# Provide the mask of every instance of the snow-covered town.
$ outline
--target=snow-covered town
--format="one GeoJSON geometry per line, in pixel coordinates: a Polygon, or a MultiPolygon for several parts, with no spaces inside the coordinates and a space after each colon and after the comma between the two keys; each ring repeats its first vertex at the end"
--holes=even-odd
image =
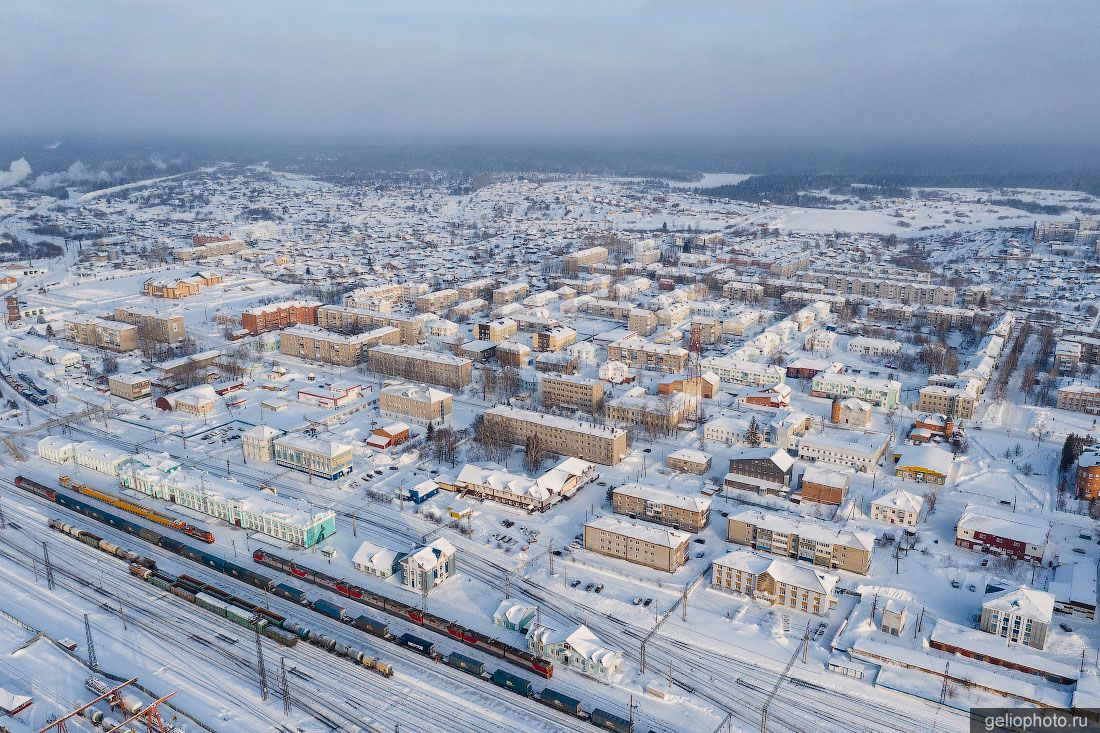
{"type": "MultiPolygon", "coordinates": [[[[1100,691],[1096,606],[1100,449],[1093,450],[1097,409],[1097,220],[1089,215],[1035,216],[986,199],[1057,200],[1059,191],[914,190],[909,197],[819,210],[735,203],[656,180],[503,176],[471,192],[443,180],[346,186],[270,169],[227,166],[59,200],[14,186],[2,224],[9,250],[28,241],[51,256],[9,260],[3,337],[3,575],[11,699],[36,701],[16,716],[33,728],[77,698],[109,648],[117,677],[138,677],[200,723],[266,731],[283,715],[276,697],[288,685],[295,725],[312,731],[353,719],[413,727],[437,714],[479,731],[505,710],[516,729],[586,729],[595,710],[615,724],[653,732],[753,725],[765,701],[772,726],[812,731],[814,715],[846,730],[964,730],[969,706],[1085,707],[1100,691]],[[942,221],[943,229],[912,239],[883,227],[881,210],[898,222],[942,221]],[[269,697],[256,714],[257,642],[262,645],[269,697]],[[180,218],[166,202],[179,195],[204,202],[180,218]],[[156,573],[110,554],[119,546],[153,562],[156,573]],[[33,676],[34,667],[58,656],[56,676],[33,676]]],[[[1074,206],[1096,208],[1096,198],[1076,194],[1074,206]]]]}
{"type": "Polygon", "coordinates": [[[1064,733],[1100,729],[1100,105],[1100,6],[1094,2],[762,3],[255,2],[132,3],[9,2],[0,23],[0,733],[1064,733]]]}

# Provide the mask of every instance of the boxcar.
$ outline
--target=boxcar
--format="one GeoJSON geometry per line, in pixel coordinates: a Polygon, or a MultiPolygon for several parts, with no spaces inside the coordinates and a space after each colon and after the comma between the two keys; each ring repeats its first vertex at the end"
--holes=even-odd
{"type": "Polygon", "coordinates": [[[360,630],[382,638],[388,638],[390,635],[388,627],[386,624],[364,615],[360,615],[353,620],[353,626],[360,630]]]}
{"type": "Polygon", "coordinates": [[[283,598],[302,605],[308,605],[308,599],[303,591],[285,584],[279,583],[274,587],[272,592],[276,595],[283,598]]]}
{"type": "Polygon", "coordinates": [[[444,660],[448,665],[480,677],[484,671],[484,663],[456,652],[451,652],[444,660]]]}
{"type": "Polygon", "coordinates": [[[346,609],[325,599],[319,599],[313,602],[313,608],[320,613],[334,619],[342,621],[347,618],[346,609]]]}
{"type": "Polygon", "coordinates": [[[491,678],[494,684],[529,697],[532,693],[532,683],[525,679],[504,670],[498,669],[493,674],[491,678]]]}
{"type": "Polygon", "coordinates": [[[545,704],[573,715],[579,717],[583,714],[581,702],[579,700],[555,691],[549,688],[544,688],[539,695],[539,700],[545,704]]]}
{"type": "Polygon", "coordinates": [[[595,725],[617,733],[633,733],[634,728],[632,722],[628,720],[612,714],[597,708],[592,713],[590,717],[590,722],[595,725]]]}
{"type": "Polygon", "coordinates": [[[405,633],[398,640],[400,644],[432,658],[436,652],[434,644],[411,634],[405,633]]]}

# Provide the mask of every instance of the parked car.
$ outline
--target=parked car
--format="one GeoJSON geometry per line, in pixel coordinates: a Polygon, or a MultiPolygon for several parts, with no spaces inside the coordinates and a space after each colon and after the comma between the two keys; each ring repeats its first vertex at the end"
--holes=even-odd
{"type": "Polygon", "coordinates": [[[1068,625],[1064,623],[1060,623],[1059,626],[1061,630],[1068,633],[1072,632],[1072,628],[1068,626],[1068,625]]]}
{"type": "Polygon", "coordinates": [[[635,597],[633,600],[633,605],[637,606],[642,604],[642,597],[635,597]]]}
{"type": "Polygon", "coordinates": [[[577,580],[575,580],[570,583],[570,588],[575,588],[579,586],[581,581],[577,580]]]}
{"type": "Polygon", "coordinates": [[[605,586],[601,583],[595,586],[594,591],[597,593],[601,593],[605,586]]]}
{"type": "Polygon", "coordinates": [[[643,603],[643,607],[647,607],[647,608],[652,604],[653,600],[652,598],[646,598],[644,602],[643,603]]]}
{"type": "Polygon", "coordinates": [[[952,580],[951,582],[951,586],[956,589],[961,588],[961,582],[958,580],[952,580]]]}
{"type": "Polygon", "coordinates": [[[593,583],[588,583],[585,587],[585,591],[587,592],[591,592],[595,586],[593,583]]]}

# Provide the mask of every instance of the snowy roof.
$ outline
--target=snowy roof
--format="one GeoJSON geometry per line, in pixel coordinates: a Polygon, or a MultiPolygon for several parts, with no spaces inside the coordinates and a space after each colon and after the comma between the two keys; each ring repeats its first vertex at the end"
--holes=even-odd
{"type": "Polygon", "coordinates": [[[691,538],[688,533],[655,525],[624,521],[611,516],[604,516],[588,522],[584,526],[598,529],[611,533],[629,537],[646,543],[675,549],[686,543],[691,538]]]}
{"type": "Polygon", "coordinates": [[[400,384],[384,387],[379,393],[399,396],[419,401],[424,401],[433,402],[440,401],[451,395],[445,391],[423,385],[407,384],[400,384]]]}
{"type": "Polygon", "coordinates": [[[900,468],[916,467],[930,470],[945,476],[950,472],[953,461],[952,454],[932,444],[920,444],[922,445],[907,446],[903,447],[896,465],[900,468]]]}
{"type": "Polygon", "coordinates": [[[13,693],[0,686],[0,711],[11,712],[17,710],[31,702],[32,698],[28,696],[13,693]]]}
{"type": "Polygon", "coordinates": [[[449,557],[454,555],[456,551],[453,545],[445,539],[440,538],[423,547],[419,548],[402,560],[402,562],[423,570],[429,570],[437,566],[439,557],[449,557]]]}
{"type": "Polygon", "coordinates": [[[730,456],[730,460],[771,460],[779,469],[785,473],[789,471],[794,464],[794,459],[785,451],[779,448],[765,447],[758,448],[749,448],[741,449],[735,452],[730,456]]]}
{"type": "Polygon", "coordinates": [[[830,595],[839,580],[839,576],[824,572],[813,567],[792,562],[781,558],[771,557],[747,550],[737,550],[714,560],[714,564],[757,575],[766,572],[778,582],[823,594],[830,595]]]}
{"type": "Polygon", "coordinates": [[[1049,590],[1059,602],[1074,603],[1095,608],[1097,600],[1097,573],[1095,565],[1075,562],[1059,565],[1055,570],[1054,580],[1049,584],[1049,590]]]}
{"type": "Polygon", "coordinates": [[[622,429],[538,412],[516,408],[508,405],[499,405],[489,410],[485,411],[485,415],[496,415],[518,419],[528,422],[536,422],[563,430],[588,434],[602,434],[613,438],[626,432],[622,429]]]}
{"type": "Polygon", "coordinates": [[[1051,593],[1022,586],[1015,589],[987,595],[982,604],[983,609],[995,610],[1015,614],[1049,623],[1052,617],[1056,597],[1051,593]]]}
{"type": "Polygon", "coordinates": [[[851,471],[830,468],[822,464],[813,464],[807,468],[801,479],[803,483],[809,482],[831,487],[842,487],[847,488],[850,483],[852,475],[851,471]]]}
{"type": "Polygon", "coordinates": [[[352,558],[352,562],[357,566],[364,566],[388,573],[392,568],[394,563],[403,553],[365,541],[360,544],[352,558]]]}
{"type": "Polygon", "coordinates": [[[708,462],[711,458],[710,454],[697,450],[685,448],[671,452],[668,457],[670,459],[680,460],[693,463],[704,464],[708,462]]]}
{"type": "Polygon", "coordinates": [[[653,487],[637,483],[627,483],[615,489],[614,493],[636,498],[693,512],[704,512],[709,510],[711,503],[710,499],[676,494],[653,487]]]}
{"type": "Polygon", "coordinates": [[[512,624],[518,626],[536,614],[537,608],[534,606],[515,599],[506,598],[502,600],[493,615],[494,622],[504,618],[512,624]]]}
{"type": "Polygon", "coordinates": [[[874,534],[870,532],[853,531],[788,515],[784,515],[772,512],[764,512],[758,509],[747,508],[729,515],[729,521],[737,521],[764,528],[774,533],[793,535],[827,544],[840,544],[871,552],[874,542],[874,534]]]}
{"type": "Polygon", "coordinates": [[[82,456],[110,463],[127,459],[131,455],[124,451],[101,444],[94,441],[86,441],[80,443],[75,446],[75,451],[78,456],[82,456]]]}
{"type": "Polygon", "coordinates": [[[838,436],[827,434],[808,434],[800,439],[800,446],[808,446],[830,448],[856,453],[875,454],[882,450],[889,438],[888,435],[876,433],[857,433],[838,436]]]}
{"type": "Polygon", "coordinates": [[[242,438],[266,442],[272,440],[278,436],[282,435],[282,431],[267,425],[259,425],[242,433],[242,438]]]}
{"type": "Polygon", "coordinates": [[[896,509],[900,511],[919,513],[923,507],[924,499],[902,489],[895,489],[872,501],[873,506],[877,505],[896,509]]]}
{"type": "Polygon", "coordinates": [[[582,624],[567,632],[560,632],[544,626],[533,627],[528,635],[544,646],[564,645],[591,662],[604,667],[615,667],[620,665],[622,660],[622,652],[605,647],[599,638],[586,626],[582,624]]]}
{"type": "Polygon", "coordinates": [[[1050,522],[1029,517],[1025,515],[1001,511],[987,506],[976,504],[967,504],[957,524],[958,529],[976,531],[995,536],[1025,542],[1032,545],[1040,546],[1046,543],[1050,530],[1050,522]]]}
{"type": "Polygon", "coordinates": [[[352,447],[346,444],[295,434],[287,434],[275,439],[275,444],[330,457],[334,457],[344,452],[351,451],[352,447]]]}
{"type": "Polygon", "coordinates": [[[1006,644],[1004,638],[940,619],[933,628],[930,639],[935,641],[981,654],[986,658],[1013,662],[1027,668],[1041,671],[1069,679],[1077,679],[1080,673],[1079,667],[1060,662],[1030,647],[1017,644],[1006,644]]]}

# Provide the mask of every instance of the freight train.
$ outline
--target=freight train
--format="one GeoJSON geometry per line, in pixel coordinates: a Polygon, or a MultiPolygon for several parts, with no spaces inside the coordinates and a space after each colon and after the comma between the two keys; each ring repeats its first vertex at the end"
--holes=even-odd
{"type": "Polygon", "coordinates": [[[259,549],[253,552],[253,559],[259,564],[274,568],[294,577],[328,589],[359,603],[419,625],[527,669],[545,678],[553,677],[553,661],[538,657],[525,650],[514,647],[448,620],[401,602],[373,592],[313,569],[299,565],[265,550],[259,549]]]}
{"type": "Polygon", "coordinates": [[[15,486],[54,503],[152,543],[166,550],[241,580],[265,591],[271,591],[276,583],[272,579],[212,554],[188,545],[89,504],[62,491],[55,490],[24,476],[17,476],[14,481],[15,486]]]}
{"type": "Polygon", "coordinates": [[[86,484],[75,480],[66,475],[61,475],[58,484],[72,491],[91,497],[125,511],[142,517],[148,520],[210,544],[214,543],[214,537],[212,533],[189,524],[178,518],[167,515],[150,508],[138,502],[97,489],[86,484]]]}
{"type": "Polygon", "coordinates": [[[333,639],[313,631],[269,609],[233,595],[218,587],[185,575],[174,576],[156,568],[155,561],[120,548],[88,532],[51,518],[48,523],[51,528],[74,537],[84,543],[125,560],[135,557],[129,564],[129,572],[136,577],[208,611],[288,647],[293,647],[301,640],[388,677],[393,675],[392,665],[352,647],[338,643],[333,639]]]}
{"type": "MultiPolygon", "coordinates": [[[[460,670],[615,733],[634,733],[633,722],[597,708],[590,713],[584,710],[580,701],[547,688],[537,693],[530,681],[501,669],[489,674],[484,663],[456,652],[443,656],[433,643],[410,634],[395,637],[386,624],[365,615],[351,617],[343,607],[324,599],[311,600],[299,589],[272,579],[123,519],[22,476],[17,476],[15,486],[103,523],[139,537],[160,547],[346,624],[386,641],[400,645],[460,670]]],[[[388,676],[393,674],[392,666],[300,625],[288,618],[185,575],[174,577],[158,569],[154,560],[125,549],[84,530],[50,518],[49,526],[74,537],[86,544],[129,563],[131,573],[162,589],[250,629],[255,629],[260,619],[267,622],[262,628],[279,643],[292,643],[287,636],[273,637],[275,627],[290,633],[302,640],[388,676]],[[231,606],[251,613],[230,615],[231,606]],[[204,604],[198,603],[200,594],[205,595],[204,604]]],[[[297,565],[258,550],[253,557],[260,563],[283,569],[277,560],[295,569],[283,571],[371,606],[370,598],[382,599],[378,609],[471,644],[453,631],[439,625],[449,623],[440,618],[297,565]],[[336,582],[344,586],[344,592],[337,589],[336,582]]],[[[520,664],[515,658],[494,649],[490,653],[520,664]]],[[[476,633],[453,624],[458,632],[476,633]]],[[[541,660],[550,672],[553,668],[549,660],[541,660]]],[[[544,678],[551,675],[535,669],[544,678]]],[[[513,649],[496,640],[492,640],[498,645],[513,649]]]]}

